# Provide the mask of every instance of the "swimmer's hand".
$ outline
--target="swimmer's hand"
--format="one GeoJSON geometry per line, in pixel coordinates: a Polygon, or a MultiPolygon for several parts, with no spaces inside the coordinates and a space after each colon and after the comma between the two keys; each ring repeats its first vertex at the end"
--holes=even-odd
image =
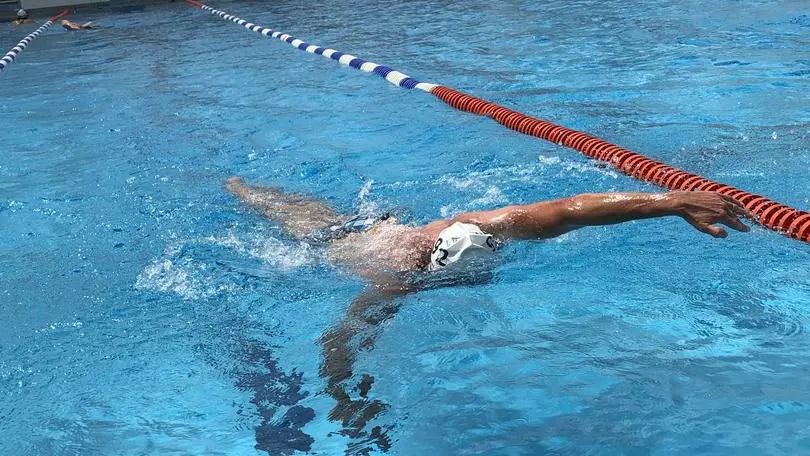
{"type": "Polygon", "coordinates": [[[698,230],[717,238],[726,238],[728,233],[716,224],[723,224],[740,232],[747,232],[751,229],[739,219],[744,218],[755,219],[741,203],[728,196],[713,192],[702,192],[678,191],[670,193],[675,212],[698,230]]]}

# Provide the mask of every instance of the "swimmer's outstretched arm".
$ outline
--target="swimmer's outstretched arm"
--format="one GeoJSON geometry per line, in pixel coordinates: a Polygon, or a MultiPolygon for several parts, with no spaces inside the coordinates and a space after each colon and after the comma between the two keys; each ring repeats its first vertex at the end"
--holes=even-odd
{"type": "Polygon", "coordinates": [[[567,198],[517,206],[510,206],[494,210],[461,214],[452,220],[476,224],[484,231],[506,239],[541,239],[554,237],[584,226],[617,224],[633,220],[679,215],[698,230],[718,238],[727,237],[727,232],[716,224],[720,223],[739,231],[749,231],[748,227],[740,221],[741,217],[751,217],[747,210],[733,198],[713,192],[692,192],[677,191],[668,193],[649,194],[645,193],[621,193],[583,194],[567,198]]]}

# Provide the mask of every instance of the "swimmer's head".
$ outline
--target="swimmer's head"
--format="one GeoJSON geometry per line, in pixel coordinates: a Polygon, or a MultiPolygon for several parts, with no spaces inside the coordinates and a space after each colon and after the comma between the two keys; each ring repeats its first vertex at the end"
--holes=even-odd
{"type": "Polygon", "coordinates": [[[20,19],[28,19],[29,15],[26,10],[22,9],[19,9],[17,12],[17,18],[20,19]]]}
{"type": "Polygon", "coordinates": [[[477,257],[490,255],[496,249],[492,235],[483,233],[476,225],[457,222],[440,233],[431,255],[431,260],[428,266],[428,271],[436,271],[450,266],[455,263],[470,261],[477,257]]]}

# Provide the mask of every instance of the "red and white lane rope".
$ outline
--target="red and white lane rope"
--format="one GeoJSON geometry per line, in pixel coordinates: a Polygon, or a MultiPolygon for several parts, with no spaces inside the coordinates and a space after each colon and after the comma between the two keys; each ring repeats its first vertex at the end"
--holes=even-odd
{"type": "Polygon", "coordinates": [[[447,87],[418,81],[388,67],[371,62],[331,49],[312,45],[284,33],[260,26],[193,0],[184,0],[190,4],[262,35],[280,39],[303,51],[325,56],[360,70],[375,73],[397,86],[409,89],[418,88],[431,93],[447,104],[459,110],[489,117],[510,129],[577,150],[588,157],[608,164],[627,175],[672,190],[701,191],[712,191],[735,198],[753,214],[757,222],[763,226],[801,241],[810,242],[810,213],[777,202],[762,196],[744,191],[667,165],[582,132],[551,123],[466,94],[447,87]]]}
{"type": "Polygon", "coordinates": [[[54,24],[59,19],[69,14],[69,10],[65,10],[57,16],[52,17],[41,26],[22,40],[8,52],[5,55],[0,61],[0,71],[4,70],[9,65],[14,61],[19,53],[26,48],[29,43],[38,37],[54,24]]]}

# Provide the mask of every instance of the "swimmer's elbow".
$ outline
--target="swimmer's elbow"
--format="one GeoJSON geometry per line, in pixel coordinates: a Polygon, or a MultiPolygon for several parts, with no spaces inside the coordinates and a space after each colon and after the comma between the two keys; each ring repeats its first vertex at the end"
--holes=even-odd
{"type": "Polygon", "coordinates": [[[579,227],[575,218],[571,217],[572,209],[577,204],[576,197],[565,198],[537,203],[524,207],[519,207],[514,210],[515,237],[525,239],[546,239],[556,237],[579,227]]]}
{"type": "Polygon", "coordinates": [[[576,228],[576,223],[570,216],[573,208],[578,204],[576,197],[572,197],[523,205],[513,205],[490,211],[466,213],[461,214],[453,218],[451,222],[471,223],[477,225],[483,231],[505,240],[513,239],[518,240],[542,239],[551,238],[563,234],[576,228]]]}

